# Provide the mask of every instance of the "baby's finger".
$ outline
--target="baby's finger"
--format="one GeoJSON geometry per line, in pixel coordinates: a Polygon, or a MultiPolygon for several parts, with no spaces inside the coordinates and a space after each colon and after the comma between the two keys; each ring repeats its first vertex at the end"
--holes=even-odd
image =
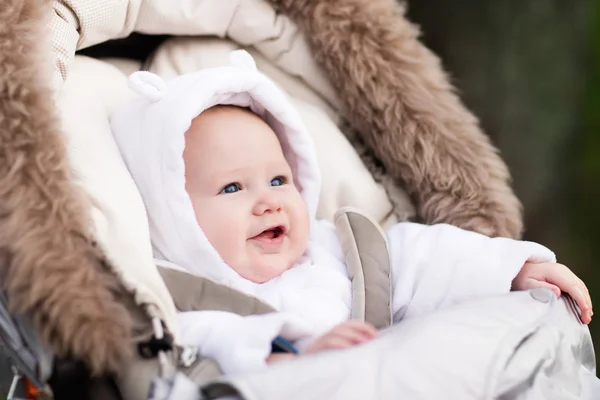
{"type": "Polygon", "coordinates": [[[586,287],[583,283],[581,283],[580,288],[580,289],[584,295],[586,303],[586,310],[591,311],[592,311],[592,305],[591,298],[589,294],[589,292],[586,287]]]}
{"type": "Polygon", "coordinates": [[[563,265],[557,264],[557,268],[549,269],[545,278],[548,281],[556,285],[563,291],[569,294],[575,301],[580,309],[581,319],[583,323],[589,323],[593,314],[591,300],[588,289],[585,285],[570,269],[563,265]]]}
{"type": "Polygon", "coordinates": [[[370,339],[370,338],[377,337],[378,333],[377,329],[370,324],[362,321],[356,320],[350,320],[339,326],[341,327],[347,327],[351,329],[359,332],[366,337],[370,339]]]}
{"type": "Polygon", "coordinates": [[[335,334],[349,340],[355,344],[358,344],[369,340],[373,338],[371,334],[362,330],[358,327],[352,326],[344,326],[339,329],[335,331],[335,334]]]}
{"type": "Polygon", "coordinates": [[[585,295],[579,284],[580,280],[574,275],[572,271],[565,266],[557,263],[557,268],[550,269],[546,275],[546,281],[559,287],[564,292],[568,293],[579,303],[587,303],[584,299],[585,295]]]}
{"type": "Polygon", "coordinates": [[[586,311],[591,310],[592,307],[591,302],[591,298],[587,289],[584,283],[578,278],[575,287],[574,292],[578,293],[578,295],[581,299],[581,302],[572,295],[577,302],[579,306],[582,311],[586,311]]]}
{"type": "Polygon", "coordinates": [[[583,322],[587,324],[591,321],[591,308],[588,304],[588,300],[586,295],[584,294],[584,290],[578,287],[577,287],[568,293],[574,299],[578,306],[581,312],[582,323],[583,322]]]}
{"type": "Polygon", "coordinates": [[[359,325],[356,329],[369,339],[376,337],[379,333],[377,329],[371,325],[369,324],[364,323],[359,325]]]}
{"type": "Polygon", "coordinates": [[[352,347],[357,344],[348,338],[342,336],[334,335],[336,336],[331,336],[326,339],[323,347],[327,349],[343,349],[352,347]]]}
{"type": "Polygon", "coordinates": [[[580,315],[581,321],[585,324],[589,324],[591,321],[593,313],[592,308],[591,298],[588,290],[584,283],[578,277],[575,282],[571,284],[569,289],[565,290],[575,301],[580,310],[580,315]]]}
{"type": "MultiPolygon", "coordinates": [[[[584,290],[584,294],[585,293],[588,300],[588,304],[591,310],[593,309],[593,305],[592,301],[591,296],[587,287],[584,282],[580,280],[580,283],[584,290]]],[[[593,315],[593,310],[592,313],[593,315]]]]}
{"type": "Polygon", "coordinates": [[[587,304],[588,308],[586,310],[582,310],[582,320],[585,324],[589,324],[591,322],[593,314],[593,307],[591,297],[587,288],[585,284],[581,281],[580,284],[587,300],[587,304]]]}
{"type": "Polygon", "coordinates": [[[581,320],[584,324],[588,324],[591,322],[593,313],[592,312],[591,310],[587,310],[589,311],[585,311],[581,312],[581,320]]]}

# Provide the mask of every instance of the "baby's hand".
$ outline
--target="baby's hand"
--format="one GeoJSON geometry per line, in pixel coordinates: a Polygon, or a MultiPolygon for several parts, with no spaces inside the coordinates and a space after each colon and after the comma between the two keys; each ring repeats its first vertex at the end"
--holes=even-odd
{"type": "MultiPolygon", "coordinates": [[[[372,339],[378,335],[378,331],[370,324],[360,321],[355,320],[345,322],[338,325],[330,331],[317,339],[306,349],[301,354],[316,353],[324,350],[333,349],[342,349],[351,347],[362,343],[372,339]]],[[[266,360],[268,364],[293,359],[299,355],[286,353],[276,353],[268,356],[266,360]]]]}
{"type": "Polygon", "coordinates": [[[361,321],[353,320],[355,321],[348,321],[340,324],[324,335],[316,339],[304,352],[307,353],[315,353],[323,350],[334,349],[342,349],[352,347],[370,340],[378,335],[378,331],[371,325],[361,321]]]}
{"type": "Polygon", "coordinates": [[[577,303],[581,311],[581,319],[583,323],[587,324],[591,322],[591,318],[593,314],[591,298],[588,290],[584,283],[568,268],[563,265],[555,263],[531,263],[527,262],[513,281],[512,286],[513,290],[525,290],[537,288],[547,288],[552,290],[557,296],[561,296],[561,291],[568,293],[577,303]]]}

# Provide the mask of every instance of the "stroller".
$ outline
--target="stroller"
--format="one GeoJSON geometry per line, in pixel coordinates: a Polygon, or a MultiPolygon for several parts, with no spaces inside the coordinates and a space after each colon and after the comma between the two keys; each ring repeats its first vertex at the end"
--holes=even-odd
{"type": "Polygon", "coordinates": [[[319,218],[331,219],[338,208],[351,205],[365,210],[383,226],[414,218],[428,223],[445,222],[490,235],[518,237],[522,229],[519,205],[509,186],[507,169],[447,82],[436,58],[417,41],[417,29],[404,19],[402,6],[388,0],[353,1],[311,1],[255,0],[214,2],[150,0],[97,3],[83,0],[55,0],[49,5],[31,0],[9,0],[0,17],[0,41],[15,45],[0,52],[0,65],[12,66],[10,78],[1,83],[0,127],[5,177],[15,177],[22,171],[29,180],[5,179],[0,193],[6,206],[0,260],[4,294],[0,303],[0,336],[12,363],[40,398],[173,399],[393,399],[399,395],[413,399],[446,398],[468,399],[599,398],[600,390],[589,329],[579,322],[577,307],[567,295],[559,299],[546,289],[513,293],[462,304],[399,324],[371,344],[339,352],[315,355],[240,376],[222,376],[216,363],[178,345],[175,310],[192,309],[173,288],[188,283],[186,294],[205,284],[201,278],[162,271],[153,262],[144,206],[111,137],[107,117],[129,97],[125,82],[127,73],[142,69],[167,77],[220,64],[233,48],[246,48],[255,58],[259,67],[291,95],[310,131],[320,132],[315,141],[328,190],[320,198],[319,218]],[[45,146],[33,147],[20,165],[8,151],[21,129],[45,146]],[[33,222],[23,203],[62,216],[33,222]],[[16,197],[22,184],[41,189],[39,202],[16,197]],[[74,384],[82,372],[102,377],[84,380],[85,393],[75,393],[74,384]],[[121,38],[127,39],[88,49],[87,56],[75,55],[76,50],[121,38]],[[462,177],[458,188],[448,189],[447,174],[462,177]],[[53,258],[40,254],[50,239],[53,258]],[[83,311],[88,300],[96,305],[92,316],[83,311]],[[15,124],[24,104],[29,118],[15,124]],[[24,228],[40,225],[36,236],[24,228]],[[37,156],[56,147],[53,157],[37,156]],[[60,172],[63,184],[51,187],[60,172]],[[167,36],[129,36],[133,32],[167,36]],[[46,75],[47,65],[50,56],[54,69],[46,75]],[[427,164],[434,148],[436,163],[427,164]],[[75,286],[70,278],[85,275],[75,286]],[[138,60],[124,59],[136,51],[138,60]],[[43,30],[48,16],[50,32],[43,30]],[[64,280],[53,278],[56,270],[64,280]]]}

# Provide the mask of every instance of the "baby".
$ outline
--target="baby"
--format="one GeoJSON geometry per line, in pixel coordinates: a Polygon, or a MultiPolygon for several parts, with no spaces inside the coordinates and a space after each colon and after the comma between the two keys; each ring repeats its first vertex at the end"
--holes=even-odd
{"type": "MultiPolygon", "coordinates": [[[[142,96],[114,115],[112,122],[113,132],[124,159],[141,193],[148,212],[152,242],[157,264],[201,275],[263,300],[279,311],[268,314],[245,317],[223,312],[209,311],[180,313],[181,342],[198,346],[202,354],[216,358],[225,373],[246,371],[290,355],[275,355],[270,352],[272,340],[278,335],[292,342],[304,353],[351,347],[374,338],[379,332],[367,323],[351,320],[351,286],[342,251],[333,224],[315,219],[320,187],[319,173],[312,141],[285,95],[270,81],[257,71],[250,56],[244,52],[233,52],[231,67],[216,68],[182,76],[167,83],[150,73],[136,73],[130,79],[130,86],[142,96]]],[[[566,267],[556,263],[553,252],[538,244],[501,238],[493,239],[448,225],[429,226],[411,223],[398,223],[387,232],[390,249],[393,323],[457,303],[514,290],[549,288],[559,297],[562,291],[570,294],[580,306],[583,321],[589,324],[592,314],[591,300],[585,285],[566,267]]]]}

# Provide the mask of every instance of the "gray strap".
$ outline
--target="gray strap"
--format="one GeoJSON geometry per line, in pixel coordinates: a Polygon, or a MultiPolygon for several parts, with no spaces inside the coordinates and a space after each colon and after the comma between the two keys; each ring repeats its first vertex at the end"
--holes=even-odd
{"type": "Polygon", "coordinates": [[[388,248],[386,238],[379,225],[356,209],[347,207],[339,210],[335,215],[334,220],[345,258],[352,285],[352,318],[367,321],[379,329],[388,327],[392,324],[391,293],[391,269],[388,248]]]}
{"type": "Polygon", "coordinates": [[[208,310],[217,311],[224,311],[234,313],[243,316],[273,312],[274,308],[254,297],[250,296],[206,278],[190,274],[186,272],[162,267],[158,267],[159,272],[167,287],[174,301],[176,308],[180,311],[204,311],[208,310]]]}

